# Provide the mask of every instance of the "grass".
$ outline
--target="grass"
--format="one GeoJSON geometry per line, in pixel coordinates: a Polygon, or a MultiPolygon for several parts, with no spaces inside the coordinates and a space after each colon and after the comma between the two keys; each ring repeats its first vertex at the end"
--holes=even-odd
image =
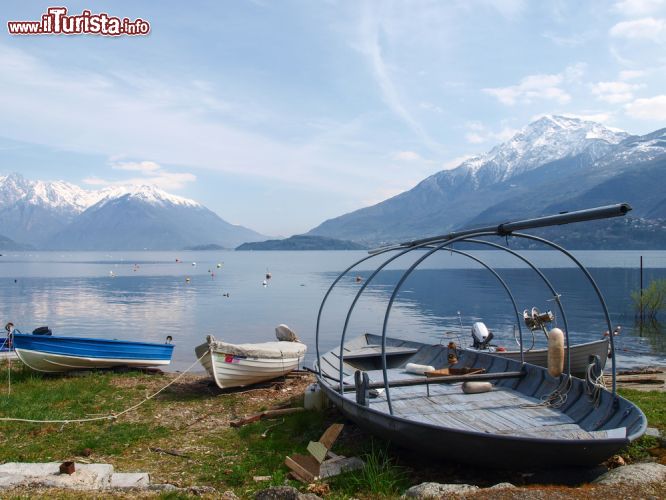
{"type": "MultiPolygon", "coordinates": [[[[51,377],[21,368],[12,371],[12,395],[4,394],[0,399],[0,414],[4,417],[40,419],[75,419],[107,414],[117,411],[139,399],[141,390],[119,391],[112,384],[113,374],[94,374],[81,379],[51,377]]],[[[85,449],[107,455],[120,453],[126,448],[144,440],[166,435],[167,431],[163,426],[147,423],[101,421],[84,424],[39,424],[16,422],[3,422],[0,444],[0,457],[5,461],[45,461],[67,459],[80,455],[85,449]]],[[[7,388],[7,372],[5,368],[0,374],[0,387],[7,388]]],[[[138,374],[128,374],[129,377],[138,377],[138,374]]]]}
{"type": "MultiPolygon", "coordinates": [[[[205,378],[189,375],[137,410],[113,422],[107,421],[68,424],[0,423],[0,461],[86,461],[112,464],[120,472],[149,471],[153,482],[166,482],[183,487],[195,485],[213,486],[220,492],[230,489],[243,499],[270,485],[290,484],[304,492],[305,486],[287,478],[288,470],[283,464],[286,455],[305,453],[309,441],[317,440],[328,425],[342,419],[336,411],[296,413],[274,420],[261,421],[236,429],[228,426],[230,419],[281,405],[301,406],[303,389],[311,381],[308,377],[289,379],[285,385],[227,394],[209,386],[205,378]],[[267,481],[255,481],[254,476],[269,476],[267,481]],[[158,450],[178,452],[179,457],[158,450]]],[[[39,419],[79,418],[114,413],[135,404],[167,383],[173,375],[160,376],[134,372],[118,373],[96,372],[84,377],[42,375],[30,371],[15,363],[12,372],[12,394],[7,395],[7,369],[0,364],[0,416],[39,419]]],[[[330,491],[326,498],[395,498],[411,485],[424,481],[480,481],[478,472],[460,465],[428,463],[373,439],[355,426],[348,423],[333,449],[337,454],[362,457],[367,465],[362,471],[349,472],[328,480],[330,491]]],[[[621,394],[639,405],[647,416],[651,426],[666,430],[666,393],[620,390],[621,394]]],[[[626,450],[626,456],[633,460],[644,457],[655,439],[643,438],[626,450]]],[[[500,472],[488,479],[489,485],[505,480],[500,472]]],[[[187,498],[187,495],[168,493],[160,498],[187,498]]]]}
{"type": "Polygon", "coordinates": [[[396,465],[396,459],[391,457],[387,446],[383,446],[372,439],[370,451],[361,456],[365,463],[365,467],[358,471],[351,472],[344,477],[338,478],[333,484],[337,483],[341,490],[348,490],[350,495],[361,493],[370,496],[394,497],[398,496],[410,486],[407,468],[396,465]]]}
{"type": "MultiPolygon", "coordinates": [[[[666,434],[666,392],[648,392],[626,389],[619,389],[617,393],[636,404],[644,413],[648,420],[648,425],[659,429],[666,434]]],[[[650,456],[650,450],[654,449],[658,444],[658,440],[650,436],[644,436],[629,445],[622,453],[632,461],[644,459],[650,456]]]]}

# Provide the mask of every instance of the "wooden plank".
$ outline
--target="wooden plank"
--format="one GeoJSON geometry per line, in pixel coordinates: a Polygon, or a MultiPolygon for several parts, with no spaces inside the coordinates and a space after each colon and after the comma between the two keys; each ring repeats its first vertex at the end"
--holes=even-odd
{"type": "Polygon", "coordinates": [[[313,482],[319,474],[320,465],[313,456],[306,455],[300,455],[296,454],[291,457],[287,456],[285,460],[285,464],[297,478],[304,482],[309,483],[313,482]]]}
{"type": "Polygon", "coordinates": [[[320,437],[319,442],[325,446],[327,450],[331,448],[333,444],[336,440],[341,432],[345,424],[335,423],[328,427],[322,436],[320,437]]]}
{"type": "MultiPolygon", "coordinates": [[[[381,346],[366,346],[352,350],[347,350],[343,355],[343,359],[354,359],[375,358],[382,357],[381,346]]],[[[386,357],[405,355],[411,355],[419,351],[415,348],[409,348],[390,346],[386,346],[386,357]]],[[[337,352],[331,351],[334,356],[339,359],[339,355],[337,352]]]]}
{"type": "Polygon", "coordinates": [[[310,441],[308,445],[307,450],[320,464],[325,460],[328,450],[322,443],[318,442],[310,441]]]}

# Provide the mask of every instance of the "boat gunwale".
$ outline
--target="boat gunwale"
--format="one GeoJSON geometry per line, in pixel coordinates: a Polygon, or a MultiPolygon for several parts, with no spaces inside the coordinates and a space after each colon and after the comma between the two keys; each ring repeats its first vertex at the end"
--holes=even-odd
{"type": "Polygon", "coordinates": [[[137,341],[117,339],[96,338],[53,335],[38,335],[30,333],[19,333],[13,332],[11,337],[23,339],[37,339],[48,342],[54,342],[58,340],[71,341],[86,341],[90,343],[98,343],[103,344],[107,343],[112,344],[127,344],[135,346],[149,346],[154,347],[158,346],[172,349],[176,346],[174,344],[142,341],[137,341]]]}

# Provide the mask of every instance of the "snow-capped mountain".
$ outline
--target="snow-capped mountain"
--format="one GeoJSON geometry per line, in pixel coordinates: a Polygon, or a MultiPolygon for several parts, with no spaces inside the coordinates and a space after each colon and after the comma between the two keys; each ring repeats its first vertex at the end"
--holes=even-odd
{"type": "Polygon", "coordinates": [[[554,211],[568,210],[621,201],[633,202],[635,216],[652,213],[659,200],[666,199],[654,177],[666,178],[666,129],[643,136],[632,136],[625,132],[607,128],[601,124],[570,117],[546,116],[531,123],[517,133],[508,141],[495,147],[486,153],[467,160],[454,169],[439,172],[425,179],[412,189],[378,204],[326,221],[307,233],[354,241],[371,245],[441,233],[454,229],[516,217],[535,216],[554,211]]]}
{"type": "Polygon", "coordinates": [[[79,213],[98,201],[100,197],[100,192],[84,190],[78,186],[62,181],[47,182],[43,181],[33,181],[26,179],[17,172],[6,176],[0,176],[0,210],[14,205],[20,202],[30,205],[39,206],[61,211],[79,213]]]}
{"type": "Polygon", "coordinates": [[[20,243],[30,244],[39,248],[100,250],[119,249],[179,249],[189,246],[212,243],[231,248],[244,242],[263,240],[265,236],[243,227],[230,224],[196,201],[171,194],[152,186],[115,186],[96,191],[85,190],[75,185],[61,181],[49,182],[28,180],[14,173],[7,176],[0,176],[0,225],[3,234],[20,243]]]}
{"type": "Polygon", "coordinates": [[[481,181],[486,182],[500,182],[553,161],[584,154],[593,161],[605,155],[617,144],[630,136],[626,132],[613,130],[595,122],[560,116],[544,116],[521,130],[508,141],[495,147],[485,154],[466,160],[458,168],[470,170],[478,186],[481,181]]]}
{"type": "Polygon", "coordinates": [[[148,185],[140,185],[138,186],[117,186],[111,187],[95,192],[94,200],[87,208],[96,204],[104,205],[110,201],[123,197],[127,197],[129,199],[138,200],[156,205],[165,206],[169,205],[198,208],[203,206],[201,204],[193,200],[168,193],[154,186],[148,185]]]}

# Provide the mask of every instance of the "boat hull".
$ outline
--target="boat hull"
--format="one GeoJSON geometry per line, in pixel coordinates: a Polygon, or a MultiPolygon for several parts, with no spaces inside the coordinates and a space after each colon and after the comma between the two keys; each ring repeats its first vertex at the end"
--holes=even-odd
{"type": "Polygon", "coordinates": [[[85,369],[100,369],[120,366],[139,367],[164,366],[170,364],[174,345],[104,339],[51,336],[41,336],[25,334],[15,334],[13,338],[13,345],[18,358],[31,369],[42,372],[54,373],[85,369]]]}
{"type": "Polygon", "coordinates": [[[367,335],[344,345],[351,359],[343,361],[343,394],[338,381],[339,348],[321,356],[322,372],[316,376],[327,396],[345,416],[367,430],[393,442],[443,461],[479,464],[494,468],[534,469],[556,466],[593,466],[608,458],[645,432],[647,421],[640,409],[628,401],[605,390],[599,391],[596,405],[590,400],[583,380],[573,377],[558,405],[550,406],[542,403],[566,379],[552,378],[544,368],[476,351],[458,350],[458,368],[481,368],[493,384],[491,391],[483,394],[465,394],[460,381],[444,382],[406,372],[405,367],[408,362],[438,367],[447,366],[447,347],[388,338],[387,375],[389,380],[393,414],[389,411],[381,367],[381,337],[367,335]],[[354,385],[354,374],[357,369],[369,374],[372,387],[380,387],[380,393],[364,403],[358,401],[354,385]]]}
{"type": "MultiPolygon", "coordinates": [[[[583,378],[590,363],[590,356],[598,356],[603,370],[608,357],[609,347],[609,340],[605,338],[600,340],[571,346],[571,374],[575,376],[583,378]]],[[[525,362],[543,367],[547,367],[547,361],[548,353],[547,349],[533,349],[524,353],[525,362]]],[[[483,350],[483,352],[504,358],[520,361],[521,355],[519,351],[497,351],[491,352],[483,350]]],[[[472,348],[467,348],[468,350],[478,352],[472,348]]]]}
{"type": "Polygon", "coordinates": [[[627,438],[623,438],[601,442],[594,440],[589,442],[523,439],[497,436],[490,434],[472,433],[424,424],[377,412],[340,397],[340,394],[329,387],[324,386],[328,399],[339,409],[343,415],[367,431],[400,446],[414,450],[442,461],[486,466],[492,468],[529,470],[555,466],[563,467],[574,466],[594,466],[608,458],[628,444],[627,438]]]}
{"type": "Polygon", "coordinates": [[[213,379],[219,388],[224,389],[247,386],[281,377],[297,368],[302,357],[278,358],[264,358],[236,356],[225,353],[212,351],[207,343],[196,346],[195,352],[202,365],[213,379]]]}

